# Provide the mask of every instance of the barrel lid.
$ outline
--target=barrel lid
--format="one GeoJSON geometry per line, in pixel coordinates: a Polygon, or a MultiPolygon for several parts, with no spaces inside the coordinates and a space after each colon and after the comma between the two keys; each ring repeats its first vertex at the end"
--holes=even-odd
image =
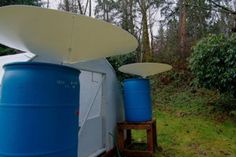
{"type": "Polygon", "coordinates": [[[81,73],[80,72],[79,70],[75,68],[62,65],[49,63],[35,62],[16,62],[12,63],[6,64],[2,67],[5,69],[12,68],[16,68],[24,66],[25,67],[33,67],[48,68],[52,68],[60,70],[68,70],[73,71],[77,73],[81,73]]]}
{"type": "Polygon", "coordinates": [[[61,62],[68,63],[75,63],[81,61],[91,60],[128,53],[134,51],[138,45],[137,39],[126,31],[110,23],[100,20],[85,16],[72,13],[38,7],[17,5],[0,8],[0,43],[9,47],[27,52],[31,52],[37,55],[54,59],[61,62]]]}
{"type": "Polygon", "coordinates": [[[161,73],[167,71],[171,70],[172,68],[172,66],[167,64],[159,63],[155,63],[145,62],[143,63],[136,63],[124,65],[119,68],[119,71],[129,74],[134,75],[142,76],[144,78],[148,76],[149,76],[161,73]]]}

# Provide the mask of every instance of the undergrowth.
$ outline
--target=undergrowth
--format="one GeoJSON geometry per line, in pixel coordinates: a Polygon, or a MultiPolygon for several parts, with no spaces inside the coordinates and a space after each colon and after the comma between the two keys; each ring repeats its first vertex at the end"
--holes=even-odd
{"type": "MultiPolygon", "coordinates": [[[[158,150],[155,157],[199,157],[203,156],[210,157],[236,157],[236,123],[232,108],[229,110],[221,104],[227,104],[228,98],[217,91],[213,91],[202,88],[198,88],[191,85],[191,73],[185,72],[186,69],[173,71],[160,76],[151,77],[153,104],[153,118],[157,119],[158,137],[158,150]]],[[[146,133],[143,131],[133,131],[133,137],[136,142],[146,142],[146,133]]]]}

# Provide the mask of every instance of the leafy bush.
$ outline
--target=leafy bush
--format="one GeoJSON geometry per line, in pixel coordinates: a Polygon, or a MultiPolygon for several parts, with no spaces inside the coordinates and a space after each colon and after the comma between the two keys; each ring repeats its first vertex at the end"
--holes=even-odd
{"type": "Polygon", "coordinates": [[[135,63],[137,59],[136,58],[136,52],[134,52],[124,55],[116,56],[107,58],[108,60],[115,70],[117,74],[118,79],[121,81],[122,81],[127,78],[131,78],[133,76],[131,75],[125,74],[121,72],[117,71],[119,70],[117,69],[123,65],[133,63],[135,63]]]}
{"type": "Polygon", "coordinates": [[[216,110],[222,111],[230,114],[233,113],[234,110],[235,112],[236,108],[236,98],[234,98],[231,94],[223,93],[225,94],[221,94],[219,98],[219,99],[216,100],[214,104],[216,110]]]}
{"type": "Polygon", "coordinates": [[[193,48],[193,52],[190,58],[190,68],[192,72],[195,77],[195,83],[210,89],[218,89],[221,93],[228,92],[232,94],[236,97],[236,33],[229,37],[222,35],[211,35],[203,39],[193,48]]]}
{"type": "Polygon", "coordinates": [[[17,52],[15,50],[2,45],[0,45],[0,56],[8,55],[10,54],[14,54],[17,52]]]}

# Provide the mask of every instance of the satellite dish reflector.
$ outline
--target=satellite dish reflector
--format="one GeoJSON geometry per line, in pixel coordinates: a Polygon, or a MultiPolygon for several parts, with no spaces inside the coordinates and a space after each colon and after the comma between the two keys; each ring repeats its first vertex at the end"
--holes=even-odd
{"type": "Polygon", "coordinates": [[[135,75],[137,75],[141,76],[145,78],[145,77],[153,75],[167,71],[171,70],[172,68],[172,66],[167,64],[159,63],[151,63],[145,62],[147,63],[136,63],[124,65],[119,68],[119,72],[120,71],[124,73],[135,75]]]}
{"type": "Polygon", "coordinates": [[[37,55],[42,56],[51,57],[59,61],[67,63],[74,63],[80,61],[91,60],[100,58],[128,53],[134,51],[138,45],[136,38],[126,31],[118,27],[106,22],[88,17],[71,13],[37,7],[27,6],[8,6],[0,8],[0,43],[9,47],[27,52],[31,52],[37,55]]]}

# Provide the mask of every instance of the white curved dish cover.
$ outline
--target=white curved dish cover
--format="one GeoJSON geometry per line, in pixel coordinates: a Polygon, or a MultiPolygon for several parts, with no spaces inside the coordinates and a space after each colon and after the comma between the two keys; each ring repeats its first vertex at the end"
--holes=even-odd
{"type": "Polygon", "coordinates": [[[91,60],[101,58],[128,53],[134,51],[138,45],[136,38],[126,31],[118,27],[106,22],[85,16],[66,12],[42,8],[37,7],[16,5],[17,6],[9,6],[0,8],[0,43],[9,47],[27,52],[31,52],[37,55],[42,55],[47,57],[51,57],[59,61],[66,63],[73,63],[81,61],[91,60]]]}
{"type": "Polygon", "coordinates": [[[123,72],[128,74],[141,76],[145,78],[145,77],[157,74],[168,71],[172,69],[172,66],[167,64],[159,63],[155,63],[145,62],[143,63],[136,63],[124,65],[119,68],[119,71],[123,72]]]}

